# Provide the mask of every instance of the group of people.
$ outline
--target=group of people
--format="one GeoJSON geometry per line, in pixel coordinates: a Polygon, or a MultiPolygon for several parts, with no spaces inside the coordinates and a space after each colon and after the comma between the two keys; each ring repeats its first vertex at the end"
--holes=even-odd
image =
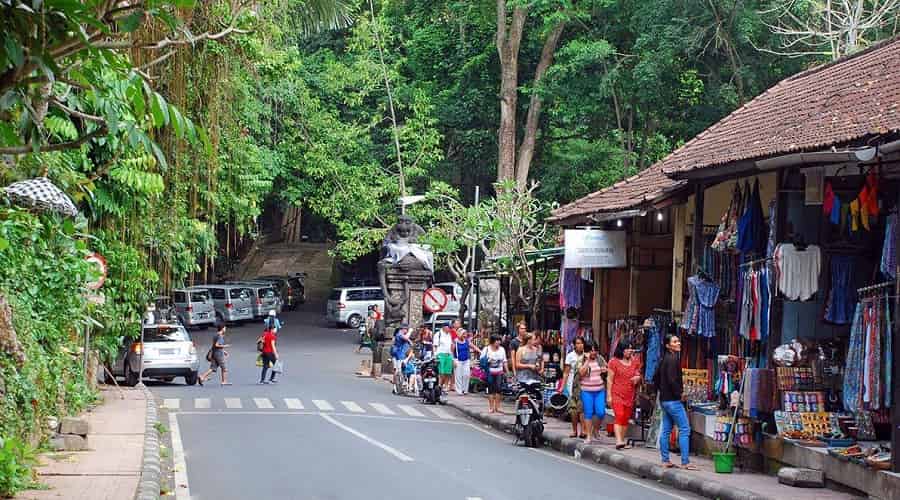
{"type": "MultiPolygon", "coordinates": [[[[282,323],[273,309],[269,314],[264,323],[264,331],[257,339],[257,347],[261,363],[260,385],[277,383],[276,376],[278,372],[274,368],[279,359],[277,344],[278,334],[282,327],[282,323]],[[266,375],[271,369],[270,377],[266,380],[266,375]]],[[[209,369],[202,374],[198,376],[198,382],[202,387],[205,381],[218,371],[220,374],[221,386],[232,385],[228,380],[227,360],[229,355],[226,349],[230,347],[225,338],[227,327],[224,321],[216,324],[216,333],[213,338],[212,344],[206,356],[210,364],[209,369]]]]}
{"type": "MultiPolygon", "coordinates": [[[[608,407],[613,409],[615,445],[618,450],[630,448],[626,436],[634,410],[637,392],[644,380],[637,350],[629,342],[619,342],[609,363],[599,352],[598,346],[582,337],[577,337],[573,343],[573,349],[565,356],[562,381],[558,391],[568,394],[572,429],[571,438],[579,437],[589,443],[597,439],[608,407]]],[[[682,469],[695,470],[689,459],[690,427],[685,406],[680,357],[681,343],[678,335],[668,335],[664,341],[666,352],[651,382],[659,394],[662,421],[660,443],[661,460],[664,467],[676,467],[670,460],[670,440],[673,428],[677,428],[682,469]]],[[[499,335],[492,335],[489,344],[481,353],[486,358],[489,408],[489,413],[501,413],[502,382],[511,371],[519,382],[539,379],[542,372],[542,354],[539,336],[530,333],[523,322],[517,325],[517,336],[508,344],[509,356],[499,335]]]]}
{"type": "Polygon", "coordinates": [[[481,350],[474,342],[471,334],[463,328],[459,320],[455,320],[451,325],[443,327],[433,332],[425,325],[420,325],[417,332],[412,333],[407,325],[402,325],[396,329],[393,340],[392,355],[394,361],[395,377],[404,377],[409,392],[416,392],[416,388],[420,386],[416,369],[418,361],[436,358],[439,382],[444,392],[456,392],[460,395],[468,394],[471,377],[471,359],[481,355],[481,350]],[[419,341],[419,349],[414,349],[412,343],[414,337],[419,341]]]}

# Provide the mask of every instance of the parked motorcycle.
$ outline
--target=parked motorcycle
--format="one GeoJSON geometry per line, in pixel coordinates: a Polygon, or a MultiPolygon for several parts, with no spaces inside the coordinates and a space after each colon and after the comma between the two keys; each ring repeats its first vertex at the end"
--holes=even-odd
{"type": "Polygon", "coordinates": [[[442,398],[442,390],[438,380],[437,360],[433,357],[424,361],[421,366],[422,389],[420,393],[424,404],[447,404],[442,398]]]}
{"type": "Polygon", "coordinates": [[[540,447],[543,442],[543,435],[544,426],[543,417],[544,407],[542,390],[543,384],[539,380],[520,382],[516,400],[516,415],[515,428],[516,438],[515,445],[521,441],[528,447],[540,447]]]}

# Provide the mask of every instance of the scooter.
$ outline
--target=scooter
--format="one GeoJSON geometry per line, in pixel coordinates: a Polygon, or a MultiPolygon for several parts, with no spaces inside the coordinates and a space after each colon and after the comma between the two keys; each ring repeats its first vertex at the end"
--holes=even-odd
{"type": "Polygon", "coordinates": [[[434,357],[423,361],[421,366],[422,388],[420,394],[424,404],[447,404],[442,398],[442,390],[438,380],[437,361],[434,357]]]}
{"type": "Polygon", "coordinates": [[[524,442],[525,446],[537,448],[542,445],[544,425],[543,419],[544,407],[542,390],[543,384],[538,380],[530,380],[519,384],[519,389],[516,399],[516,419],[515,423],[516,445],[520,441],[524,442]]]}

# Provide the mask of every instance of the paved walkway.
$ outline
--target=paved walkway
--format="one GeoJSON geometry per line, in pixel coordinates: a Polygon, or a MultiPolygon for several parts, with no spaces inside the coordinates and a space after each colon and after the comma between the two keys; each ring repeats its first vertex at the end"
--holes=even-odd
{"type": "MultiPolygon", "coordinates": [[[[743,490],[742,495],[733,495],[737,498],[758,498],[802,500],[848,500],[858,497],[828,489],[808,489],[796,488],[780,484],[775,476],[737,471],[731,474],[718,474],[714,472],[712,459],[692,455],[691,462],[698,467],[699,471],[680,471],[672,469],[665,472],[673,477],[661,478],[666,483],[685,483],[671,485],[685,490],[700,489],[702,484],[689,485],[688,481],[701,481],[709,494],[699,493],[712,498],[723,496],[714,492],[743,490]]],[[[585,446],[582,440],[569,438],[572,426],[567,422],[552,417],[546,419],[544,437],[555,448],[566,453],[587,458],[646,477],[662,476],[658,450],[643,447],[639,444],[634,449],[615,451],[615,440],[603,432],[600,444],[585,446]]],[[[497,416],[487,413],[487,400],[483,395],[473,394],[462,396],[452,393],[448,398],[448,404],[479,420],[496,428],[506,430],[514,424],[514,405],[510,402],[503,402],[504,415],[497,416]]],[[[673,454],[673,461],[677,461],[677,454],[673,454]]]]}
{"type": "Polygon", "coordinates": [[[84,415],[90,423],[90,433],[88,437],[89,451],[44,453],[40,456],[39,481],[50,489],[21,492],[16,498],[35,500],[59,499],[74,500],[120,500],[134,498],[141,474],[145,429],[146,403],[143,391],[138,389],[123,388],[121,393],[115,388],[101,390],[104,403],[84,415]]]}

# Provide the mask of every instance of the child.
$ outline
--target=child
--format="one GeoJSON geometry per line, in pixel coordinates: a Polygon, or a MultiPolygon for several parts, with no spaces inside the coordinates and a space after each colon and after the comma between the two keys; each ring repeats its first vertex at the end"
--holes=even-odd
{"type": "Polygon", "coordinates": [[[419,379],[420,376],[417,371],[415,363],[416,359],[413,349],[410,349],[402,362],[402,366],[403,374],[406,380],[406,392],[418,396],[418,390],[420,386],[419,379]]]}

